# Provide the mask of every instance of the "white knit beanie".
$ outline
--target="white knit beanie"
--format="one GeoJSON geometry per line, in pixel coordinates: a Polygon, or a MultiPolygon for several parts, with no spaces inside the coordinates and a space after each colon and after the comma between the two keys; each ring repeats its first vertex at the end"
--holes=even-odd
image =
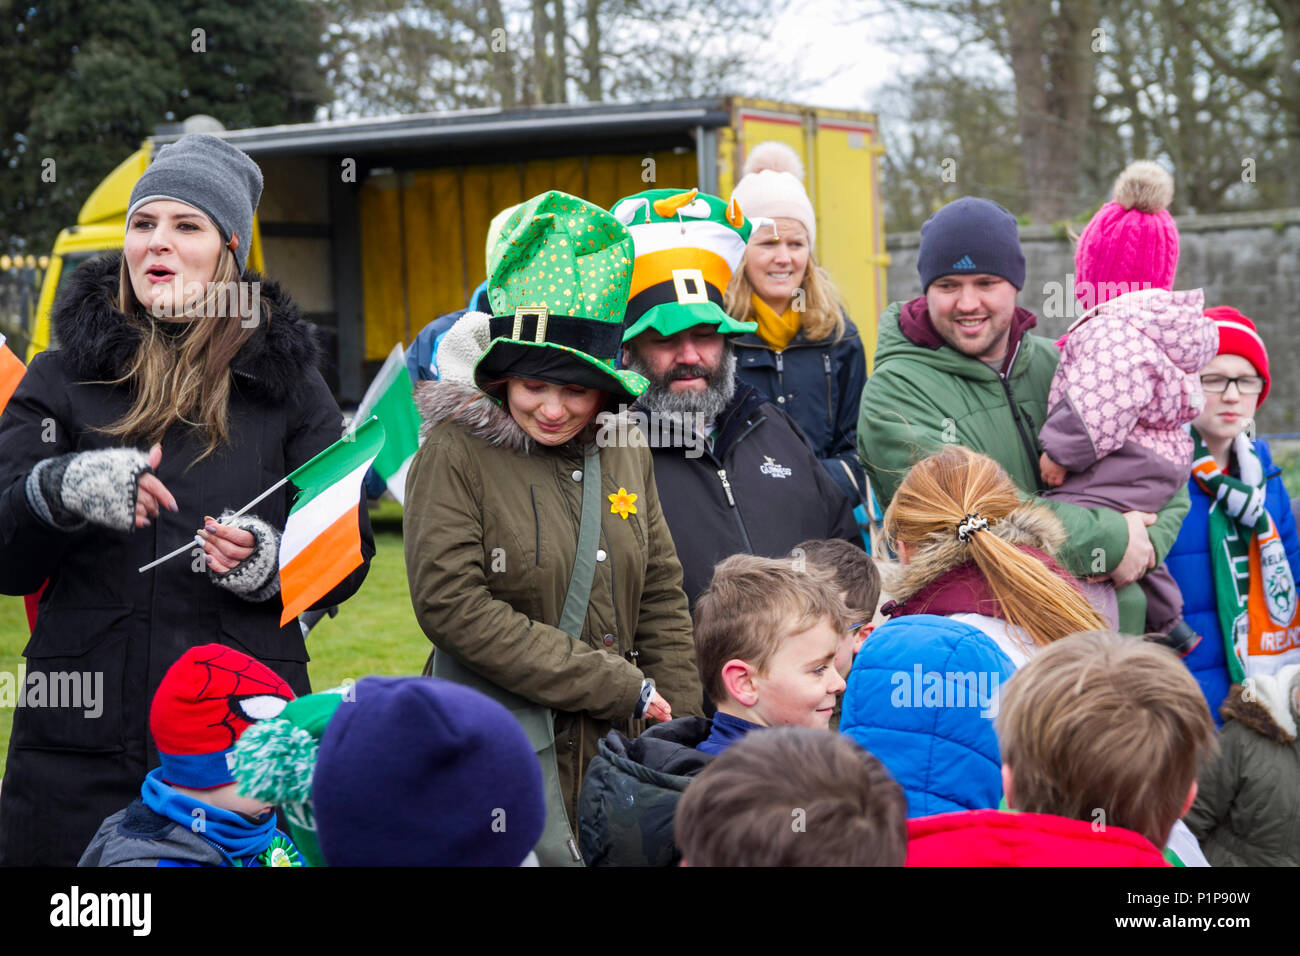
{"type": "Polygon", "coordinates": [[[773,141],[757,145],[750,153],[742,171],[744,175],[733,191],[730,198],[738,202],[743,214],[750,218],[789,218],[800,222],[807,230],[810,247],[816,242],[816,220],[814,211],[803,185],[803,166],[794,150],[785,144],[773,141]]]}

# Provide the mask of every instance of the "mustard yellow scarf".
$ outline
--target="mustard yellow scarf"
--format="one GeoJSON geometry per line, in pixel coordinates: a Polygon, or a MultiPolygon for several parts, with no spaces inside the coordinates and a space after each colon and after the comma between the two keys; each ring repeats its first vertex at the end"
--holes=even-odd
{"type": "Polygon", "coordinates": [[[758,325],[757,333],[766,345],[777,351],[784,350],[800,329],[801,314],[790,308],[778,316],[758,295],[752,295],[751,299],[755,312],[754,318],[758,325]]]}

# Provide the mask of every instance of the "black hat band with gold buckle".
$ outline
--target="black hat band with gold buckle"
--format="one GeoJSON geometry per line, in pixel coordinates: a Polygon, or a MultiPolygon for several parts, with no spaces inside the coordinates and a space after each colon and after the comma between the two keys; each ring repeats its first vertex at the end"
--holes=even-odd
{"type": "Polygon", "coordinates": [[[495,316],[490,317],[489,329],[492,339],[504,338],[516,341],[541,344],[546,343],[565,346],[602,360],[609,360],[615,356],[621,344],[622,324],[554,314],[544,307],[519,307],[513,315],[495,316]]]}

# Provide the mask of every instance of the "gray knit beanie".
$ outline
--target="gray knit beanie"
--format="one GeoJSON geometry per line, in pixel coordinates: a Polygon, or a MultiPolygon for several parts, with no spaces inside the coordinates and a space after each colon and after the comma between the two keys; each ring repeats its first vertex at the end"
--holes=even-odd
{"type": "Polygon", "coordinates": [[[233,250],[240,273],[244,270],[251,239],[252,220],[263,186],[262,174],[256,163],[238,148],[213,135],[193,133],[161,148],[152,164],[145,170],[132,191],[127,218],[128,222],[137,209],[148,202],[165,199],[183,202],[204,212],[219,230],[226,245],[233,250]]]}

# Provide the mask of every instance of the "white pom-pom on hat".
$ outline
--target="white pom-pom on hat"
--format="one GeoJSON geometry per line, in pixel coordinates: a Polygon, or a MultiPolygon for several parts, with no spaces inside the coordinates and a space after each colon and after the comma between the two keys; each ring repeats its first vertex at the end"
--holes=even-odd
{"type": "Polygon", "coordinates": [[[1154,213],[1169,209],[1174,193],[1174,181],[1172,175],[1163,167],[1153,161],[1143,160],[1130,163],[1117,177],[1113,189],[1113,200],[1127,209],[1135,209],[1144,213],[1154,213]]]}
{"type": "Polygon", "coordinates": [[[765,170],[790,173],[802,183],[805,178],[804,168],[801,160],[792,147],[779,141],[766,141],[755,146],[748,154],[742,170],[742,177],[747,175],[765,170]]]}
{"type": "Polygon", "coordinates": [[[757,145],[750,151],[742,170],[742,177],[729,198],[738,202],[745,215],[755,220],[785,218],[794,219],[803,225],[807,233],[809,245],[816,245],[816,216],[803,183],[804,169],[799,157],[791,147],[778,141],[768,141],[757,145]]]}

